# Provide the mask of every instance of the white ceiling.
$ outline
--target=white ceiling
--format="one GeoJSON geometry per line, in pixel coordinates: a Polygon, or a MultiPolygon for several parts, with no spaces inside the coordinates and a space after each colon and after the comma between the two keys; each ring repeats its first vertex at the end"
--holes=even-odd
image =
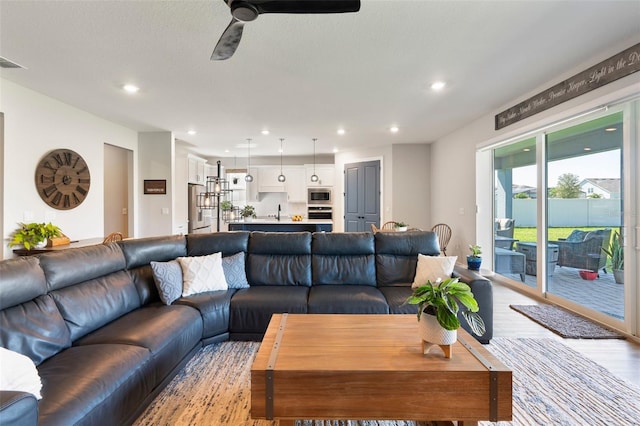
{"type": "Polygon", "coordinates": [[[229,9],[222,0],[200,1],[16,1],[0,0],[0,55],[25,66],[26,70],[2,69],[2,77],[138,131],[171,130],[177,138],[192,144],[195,151],[207,156],[245,156],[247,138],[253,138],[252,155],[278,155],[279,138],[285,138],[284,155],[309,155],[313,149],[312,138],[318,138],[318,154],[360,146],[381,146],[386,144],[431,142],[545,84],[613,46],[629,41],[628,47],[640,40],[640,1],[435,1],[363,0],[359,13],[327,15],[263,15],[245,26],[243,38],[235,55],[228,61],[210,62],[212,49],[230,20],[229,9]],[[430,83],[441,78],[449,84],[440,94],[429,90],[430,83]],[[137,95],[127,95],[120,89],[127,82],[142,87],[137,95]],[[391,124],[401,127],[397,135],[389,132],[391,124]],[[344,137],[335,134],[339,126],[347,129],[344,137]],[[260,134],[264,127],[272,131],[267,137],[260,134]],[[194,128],[198,133],[192,137],[186,132],[194,128]]]}

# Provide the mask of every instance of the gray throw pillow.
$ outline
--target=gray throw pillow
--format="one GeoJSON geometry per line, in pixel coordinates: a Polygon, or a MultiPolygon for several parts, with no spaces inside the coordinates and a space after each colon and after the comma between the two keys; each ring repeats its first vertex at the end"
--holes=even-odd
{"type": "Polygon", "coordinates": [[[246,278],[245,263],[245,252],[239,252],[234,255],[225,257],[222,258],[222,265],[228,286],[228,288],[233,289],[249,288],[250,286],[246,278]]]}
{"type": "Polygon", "coordinates": [[[167,262],[161,262],[151,261],[150,263],[153,273],[154,281],[158,290],[160,298],[165,305],[170,305],[182,295],[183,279],[182,270],[180,265],[175,259],[167,262]]]}

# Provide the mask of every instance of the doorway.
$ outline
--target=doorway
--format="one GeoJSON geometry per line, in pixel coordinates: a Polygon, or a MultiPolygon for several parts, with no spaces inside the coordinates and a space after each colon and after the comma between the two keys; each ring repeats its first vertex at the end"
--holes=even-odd
{"type": "Polygon", "coordinates": [[[370,230],[372,224],[379,226],[380,222],[380,160],[364,162],[345,164],[344,169],[345,180],[344,184],[345,190],[345,199],[344,206],[345,212],[344,221],[344,226],[345,232],[362,232],[370,230]]]}
{"type": "Polygon", "coordinates": [[[113,232],[121,232],[124,237],[128,237],[130,228],[129,223],[130,214],[129,203],[132,185],[132,179],[133,151],[108,144],[104,144],[104,235],[107,235],[113,232]]]}

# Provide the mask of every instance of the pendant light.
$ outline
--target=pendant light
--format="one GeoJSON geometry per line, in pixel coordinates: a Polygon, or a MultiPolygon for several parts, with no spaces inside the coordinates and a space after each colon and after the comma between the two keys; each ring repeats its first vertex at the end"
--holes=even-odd
{"type": "Polygon", "coordinates": [[[247,139],[248,158],[247,161],[247,173],[245,176],[245,181],[249,183],[253,181],[253,177],[250,173],[250,152],[251,138],[247,139]]]}
{"type": "Polygon", "coordinates": [[[316,173],[316,144],[317,138],[313,138],[313,166],[314,164],[313,172],[312,176],[310,178],[311,182],[318,182],[319,178],[316,173]]]}
{"type": "Polygon", "coordinates": [[[284,138],[280,138],[280,174],[277,178],[278,181],[280,182],[284,182],[286,181],[286,177],[283,175],[282,168],[282,156],[283,150],[282,146],[284,138]]]}

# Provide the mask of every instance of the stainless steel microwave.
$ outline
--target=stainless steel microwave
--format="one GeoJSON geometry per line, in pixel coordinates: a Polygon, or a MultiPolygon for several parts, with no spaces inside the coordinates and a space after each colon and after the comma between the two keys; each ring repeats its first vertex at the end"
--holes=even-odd
{"type": "Polygon", "coordinates": [[[308,188],[308,199],[307,201],[308,205],[332,205],[332,192],[331,188],[321,188],[315,187],[313,188],[308,188]]]}

